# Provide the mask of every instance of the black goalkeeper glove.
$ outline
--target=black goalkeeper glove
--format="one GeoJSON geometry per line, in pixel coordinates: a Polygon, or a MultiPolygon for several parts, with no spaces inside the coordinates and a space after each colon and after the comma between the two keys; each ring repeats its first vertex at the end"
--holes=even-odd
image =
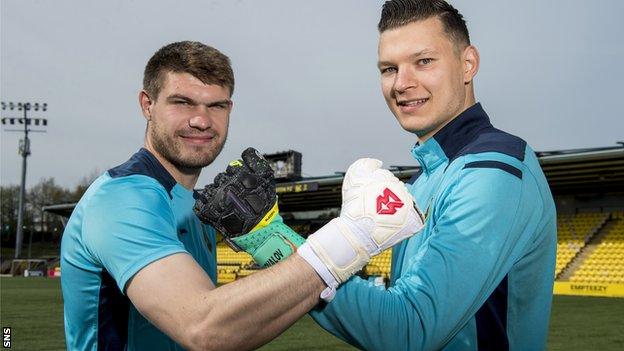
{"type": "Polygon", "coordinates": [[[223,234],[228,245],[236,251],[245,251],[252,255],[255,261],[262,266],[269,266],[291,255],[305,240],[291,229],[284,224],[278,210],[274,176],[269,163],[254,148],[247,148],[242,154],[241,160],[231,162],[226,171],[217,175],[213,183],[206,186],[199,194],[194,207],[194,211],[202,222],[212,225],[223,234]]]}

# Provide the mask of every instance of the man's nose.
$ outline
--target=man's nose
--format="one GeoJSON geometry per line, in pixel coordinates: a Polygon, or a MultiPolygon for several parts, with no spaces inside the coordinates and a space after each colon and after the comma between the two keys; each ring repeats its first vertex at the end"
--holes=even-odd
{"type": "Polygon", "coordinates": [[[211,116],[207,107],[203,106],[198,106],[194,111],[192,116],[189,121],[189,126],[201,130],[205,130],[210,128],[212,124],[211,116]]]}
{"type": "Polygon", "coordinates": [[[414,87],[418,86],[416,74],[412,70],[408,69],[399,69],[397,72],[394,84],[394,90],[399,94],[403,93],[407,90],[414,87]]]}

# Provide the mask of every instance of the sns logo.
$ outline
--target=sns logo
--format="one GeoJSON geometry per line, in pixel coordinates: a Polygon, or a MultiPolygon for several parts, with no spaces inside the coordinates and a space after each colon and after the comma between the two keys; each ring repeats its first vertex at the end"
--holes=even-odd
{"type": "Polygon", "coordinates": [[[383,215],[391,215],[396,213],[397,209],[403,207],[404,203],[400,200],[398,196],[393,193],[389,188],[385,188],[382,195],[377,196],[377,213],[383,215]]]}

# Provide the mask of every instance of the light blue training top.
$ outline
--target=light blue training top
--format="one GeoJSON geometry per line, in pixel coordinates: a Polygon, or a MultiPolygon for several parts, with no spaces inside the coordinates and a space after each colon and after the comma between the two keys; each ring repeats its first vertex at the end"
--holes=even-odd
{"type": "Polygon", "coordinates": [[[545,350],[551,305],[556,249],[556,212],[552,195],[535,154],[523,140],[494,128],[479,103],[464,112],[424,143],[413,148],[412,152],[422,169],[408,186],[417,204],[427,214],[423,231],[393,248],[391,286],[387,289],[375,287],[369,282],[355,277],[339,288],[334,301],[310,313],[319,324],[333,334],[357,347],[372,350],[545,350]]]}
{"type": "Polygon", "coordinates": [[[145,149],[141,149],[125,163],[108,171],[94,181],[74,209],[63,235],[61,249],[62,293],[63,291],[66,342],[68,350],[181,350],[181,347],[141,316],[125,295],[126,283],[141,269],[152,262],[175,253],[190,253],[216,285],[215,230],[201,223],[192,210],[194,203],[193,192],[178,184],[152,154],[145,149]]]}

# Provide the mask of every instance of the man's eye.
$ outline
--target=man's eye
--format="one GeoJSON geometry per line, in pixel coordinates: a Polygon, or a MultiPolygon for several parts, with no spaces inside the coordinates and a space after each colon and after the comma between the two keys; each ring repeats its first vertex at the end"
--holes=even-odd
{"type": "Polygon", "coordinates": [[[433,62],[433,59],[431,58],[423,58],[425,59],[421,59],[418,61],[420,65],[427,65],[433,62]]]}
{"type": "Polygon", "coordinates": [[[381,74],[388,74],[397,72],[395,67],[385,67],[380,69],[381,74]]]}
{"type": "Polygon", "coordinates": [[[188,101],[182,100],[175,100],[173,103],[177,105],[181,105],[185,106],[190,105],[188,101]]]}
{"type": "Polygon", "coordinates": [[[214,104],[209,107],[217,110],[222,110],[227,108],[227,104],[214,104]]]}

